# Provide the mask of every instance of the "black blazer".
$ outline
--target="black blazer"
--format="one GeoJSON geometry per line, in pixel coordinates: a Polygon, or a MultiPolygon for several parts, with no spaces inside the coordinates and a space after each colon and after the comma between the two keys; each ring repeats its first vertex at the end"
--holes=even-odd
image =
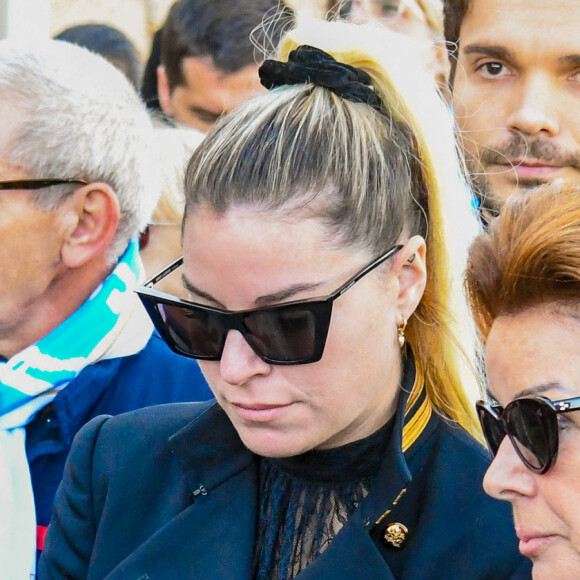
{"type": "MultiPolygon", "coordinates": [[[[55,502],[53,516],[39,568],[39,579],[141,580],[168,579],[247,580],[251,579],[258,504],[258,458],[244,447],[225,413],[214,402],[173,404],[144,409],[112,418],[100,417],[87,424],[76,438],[55,502]]],[[[492,580],[531,578],[531,565],[519,555],[508,505],[485,496],[480,483],[490,459],[482,447],[459,429],[451,426],[432,411],[423,392],[410,406],[406,395],[401,396],[385,460],[370,492],[325,552],[297,577],[301,580],[492,580]],[[385,540],[386,529],[397,522],[409,529],[399,549],[385,540]]]]}

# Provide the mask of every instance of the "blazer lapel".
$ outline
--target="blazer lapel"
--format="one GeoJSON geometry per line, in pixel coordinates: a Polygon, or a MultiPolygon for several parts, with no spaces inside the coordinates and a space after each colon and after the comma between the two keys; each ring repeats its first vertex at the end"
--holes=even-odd
{"type": "Polygon", "coordinates": [[[242,444],[227,417],[215,404],[195,420],[170,438],[168,444],[182,466],[188,484],[190,506],[166,524],[121,563],[107,576],[107,580],[148,580],[174,578],[202,578],[206,580],[240,579],[245,580],[251,578],[258,504],[257,497],[257,465],[254,457],[242,444]]]}
{"type": "MultiPolygon", "coordinates": [[[[385,515],[389,513],[391,507],[399,501],[411,479],[403,456],[400,452],[391,456],[393,464],[384,465],[375,482],[371,493],[352,515],[345,526],[338,534],[324,552],[297,577],[300,580],[317,580],[321,578],[332,578],[332,580],[351,580],[355,578],[363,580],[396,580],[383,556],[375,543],[376,531],[385,515]]],[[[396,441],[389,444],[396,448],[396,441]]],[[[400,435],[392,439],[400,439],[400,435]]]]}
{"type": "Polygon", "coordinates": [[[426,392],[422,375],[410,359],[404,376],[393,430],[384,459],[369,496],[365,499],[327,549],[297,577],[301,580],[316,580],[322,578],[331,578],[335,580],[350,580],[355,577],[364,580],[396,580],[389,564],[389,554],[394,554],[397,550],[385,537],[385,528],[396,521],[392,519],[405,503],[407,489],[412,483],[412,477],[408,467],[405,455],[414,451],[429,435],[434,423],[431,404],[426,392]],[[384,548],[381,553],[376,544],[384,548]]]}
{"type": "Polygon", "coordinates": [[[327,550],[323,553],[301,573],[297,576],[297,580],[318,580],[322,579],[343,580],[351,580],[355,578],[362,580],[396,580],[394,576],[372,540],[367,527],[362,522],[350,523],[338,534],[327,550]]]}

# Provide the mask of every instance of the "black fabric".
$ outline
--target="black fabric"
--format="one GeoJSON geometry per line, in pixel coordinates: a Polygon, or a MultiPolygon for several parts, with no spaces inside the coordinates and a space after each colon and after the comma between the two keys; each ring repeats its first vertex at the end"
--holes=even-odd
{"type": "Polygon", "coordinates": [[[305,84],[309,83],[330,90],[339,96],[356,103],[365,103],[382,112],[383,108],[381,99],[372,86],[372,79],[364,70],[336,61],[330,54],[311,46],[303,45],[290,52],[288,62],[283,62],[272,60],[266,60],[259,69],[259,74],[262,85],[269,89],[285,85],[305,84]]]}
{"type": "Polygon", "coordinates": [[[298,456],[279,459],[262,459],[260,463],[259,484],[260,509],[255,559],[255,580],[286,580],[294,578],[320,554],[326,549],[364,498],[369,494],[372,480],[379,471],[395,421],[390,421],[369,437],[334,449],[310,451],[298,456]]]}

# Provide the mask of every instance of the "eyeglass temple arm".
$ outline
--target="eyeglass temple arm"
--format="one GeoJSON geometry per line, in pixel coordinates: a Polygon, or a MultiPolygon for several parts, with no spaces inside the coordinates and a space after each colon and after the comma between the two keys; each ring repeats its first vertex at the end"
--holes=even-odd
{"type": "Polygon", "coordinates": [[[403,247],[403,245],[396,245],[390,249],[387,253],[378,258],[361,271],[352,277],[327,298],[334,300],[342,295],[363,277],[391,257],[403,247]]]}
{"type": "Polygon", "coordinates": [[[149,279],[143,283],[143,287],[151,288],[162,279],[169,275],[179,267],[180,267],[183,262],[183,256],[178,258],[162,270],[149,279]]]}
{"type": "MultiPolygon", "coordinates": [[[[330,297],[334,299],[345,293],[350,287],[365,275],[385,261],[402,248],[402,245],[397,245],[392,248],[384,255],[380,257],[360,272],[347,281],[344,285],[335,291],[330,297]]],[[[177,269],[183,262],[183,255],[171,263],[165,268],[143,283],[143,287],[150,288],[177,269]]]]}
{"type": "Polygon", "coordinates": [[[560,413],[564,413],[574,411],[580,409],[580,397],[574,397],[576,398],[566,399],[562,400],[553,402],[557,412],[560,413]]]}

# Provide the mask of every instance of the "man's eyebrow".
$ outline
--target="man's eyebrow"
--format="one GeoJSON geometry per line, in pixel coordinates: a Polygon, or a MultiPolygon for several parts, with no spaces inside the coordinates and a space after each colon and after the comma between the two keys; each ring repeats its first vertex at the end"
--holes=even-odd
{"type": "Polygon", "coordinates": [[[462,52],[466,55],[481,55],[508,61],[515,61],[515,54],[503,46],[495,45],[475,44],[465,45],[462,52]]]}
{"type": "MultiPolygon", "coordinates": [[[[274,305],[287,301],[298,293],[310,291],[322,285],[322,283],[313,283],[311,284],[296,284],[276,292],[257,297],[254,302],[257,307],[263,306],[274,305]]],[[[185,289],[191,294],[214,304],[219,308],[227,310],[225,306],[209,294],[197,288],[183,275],[182,282],[185,289]]]]}
{"type": "Polygon", "coordinates": [[[559,58],[559,63],[564,66],[575,67],[580,67],[580,54],[572,54],[559,58]]]}
{"type": "MultiPolygon", "coordinates": [[[[574,395],[574,392],[568,387],[558,382],[547,382],[519,391],[513,396],[512,400],[515,399],[525,397],[539,396],[551,391],[557,391],[565,395],[574,395]]],[[[487,394],[490,399],[497,401],[497,397],[488,389],[487,394]]]]}

